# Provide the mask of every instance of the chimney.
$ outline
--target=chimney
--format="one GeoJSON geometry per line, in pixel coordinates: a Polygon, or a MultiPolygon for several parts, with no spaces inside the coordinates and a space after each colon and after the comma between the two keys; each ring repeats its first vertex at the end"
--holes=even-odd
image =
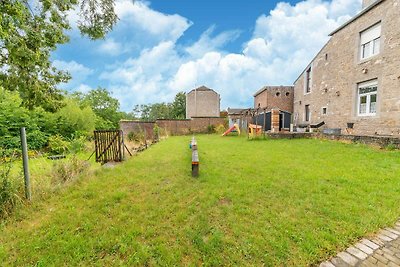
{"type": "Polygon", "coordinates": [[[362,0],[362,9],[365,9],[366,8],[376,1],[377,0],[362,0]]]}

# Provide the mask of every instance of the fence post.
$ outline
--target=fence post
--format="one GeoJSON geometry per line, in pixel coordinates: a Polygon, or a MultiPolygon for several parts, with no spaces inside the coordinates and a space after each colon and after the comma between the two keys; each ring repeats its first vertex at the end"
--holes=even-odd
{"type": "Polygon", "coordinates": [[[25,127],[21,127],[20,132],[21,130],[21,142],[22,146],[23,166],[24,170],[25,188],[25,196],[30,202],[31,200],[31,194],[30,179],[28,161],[28,153],[27,144],[25,127]]]}

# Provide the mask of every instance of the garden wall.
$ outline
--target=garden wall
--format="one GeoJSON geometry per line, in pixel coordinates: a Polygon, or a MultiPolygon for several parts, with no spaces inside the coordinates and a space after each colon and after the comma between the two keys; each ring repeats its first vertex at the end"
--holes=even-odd
{"type": "Polygon", "coordinates": [[[146,132],[146,138],[149,140],[154,138],[154,134],[153,130],[156,123],[160,129],[167,131],[168,134],[173,135],[184,135],[192,133],[208,133],[208,127],[211,125],[217,126],[222,124],[223,126],[226,122],[226,118],[216,117],[196,117],[191,119],[177,120],[167,120],[163,119],[157,120],[153,122],[133,121],[125,120],[120,121],[120,128],[123,132],[125,137],[131,132],[135,132],[142,131],[146,132]]]}
{"type": "Polygon", "coordinates": [[[347,141],[355,143],[360,143],[368,145],[378,146],[382,148],[389,147],[400,149],[400,138],[389,136],[377,136],[355,135],[332,135],[320,133],[267,133],[267,136],[273,139],[277,139],[284,138],[288,139],[303,138],[316,138],[332,140],[343,141],[347,141]]]}

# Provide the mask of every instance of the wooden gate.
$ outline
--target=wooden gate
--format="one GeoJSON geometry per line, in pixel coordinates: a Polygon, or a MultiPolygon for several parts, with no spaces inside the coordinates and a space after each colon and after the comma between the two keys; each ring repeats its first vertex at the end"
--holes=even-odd
{"type": "Polygon", "coordinates": [[[122,161],[124,157],[124,151],[123,134],[121,130],[99,130],[94,132],[95,150],[96,158],[96,162],[106,163],[111,161],[118,162],[122,161]]]}

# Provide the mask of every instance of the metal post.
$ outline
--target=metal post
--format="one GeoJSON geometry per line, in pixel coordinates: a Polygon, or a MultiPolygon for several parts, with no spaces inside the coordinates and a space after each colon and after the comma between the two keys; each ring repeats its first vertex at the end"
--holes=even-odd
{"type": "Polygon", "coordinates": [[[27,144],[25,127],[23,127],[19,130],[21,130],[21,142],[22,146],[23,166],[24,170],[25,186],[25,195],[27,200],[31,201],[31,194],[30,179],[28,161],[28,153],[27,144]]]}

